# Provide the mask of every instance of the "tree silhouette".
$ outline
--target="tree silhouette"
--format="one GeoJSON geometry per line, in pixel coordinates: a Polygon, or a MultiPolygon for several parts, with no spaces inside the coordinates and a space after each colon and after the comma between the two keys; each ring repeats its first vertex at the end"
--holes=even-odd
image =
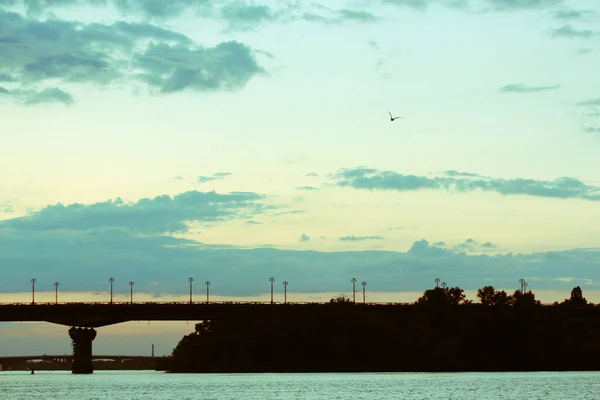
{"type": "Polygon", "coordinates": [[[486,306],[490,306],[494,304],[493,300],[496,293],[495,288],[492,286],[486,286],[477,290],[477,296],[480,300],[482,305],[486,306]]]}
{"type": "Polygon", "coordinates": [[[464,290],[458,287],[455,287],[447,289],[447,294],[449,303],[452,305],[458,305],[464,302],[464,301],[466,297],[464,293],[464,290]]]}
{"type": "Polygon", "coordinates": [[[582,290],[579,286],[577,286],[572,289],[570,296],[570,298],[565,300],[561,303],[560,304],[562,305],[575,306],[579,307],[584,306],[588,304],[587,300],[583,297],[582,290]]]}
{"type": "Polygon", "coordinates": [[[516,290],[512,296],[511,303],[513,306],[520,307],[525,307],[541,305],[540,301],[535,299],[535,295],[532,291],[521,292],[520,290],[516,290]]]}

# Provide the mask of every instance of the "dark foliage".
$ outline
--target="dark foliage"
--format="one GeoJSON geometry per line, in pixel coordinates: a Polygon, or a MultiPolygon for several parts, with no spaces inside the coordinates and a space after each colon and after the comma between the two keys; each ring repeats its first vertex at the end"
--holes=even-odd
{"type": "Polygon", "coordinates": [[[570,299],[556,306],[542,306],[531,291],[509,295],[486,286],[477,292],[482,304],[466,302],[461,288],[437,288],[429,290],[413,305],[372,306],[352,303],[343,298],[333,299],[329,304],[317,305],[300,316],[288,317],[280,313],[269,317],[266,312],[264,318],[209,321],[197,324],[195,332],[183,338],[173,352],[171,368],[172,372],[289,372],[358,371],[508,371],[531,370],[597,370],[600,366],[600,325],[594,321],[600,319],[600,309],[586,303],[580,289],[573,292],[570,299]]]}

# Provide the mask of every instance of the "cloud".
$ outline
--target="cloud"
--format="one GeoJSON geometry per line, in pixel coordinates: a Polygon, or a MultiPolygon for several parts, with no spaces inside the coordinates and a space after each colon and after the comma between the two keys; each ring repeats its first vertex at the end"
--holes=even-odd
{"type": "Polygon", "coordinates": [[[595,98],[597,99],[593,99],[577,103],[578,106],[600,106],[600,98],[595,98]]]}
{"type": "Polygon", "coordinates": [[[241,89],[254,77],[266,71],[255,61],[253,49],[237,41],[220,42],[213,47],[203,47],[183,34],[146,23],[115,22],[109,25],[98,23],[87,24],[51,19],[40,21],[28,20],[19,14],[0,10],[0,20],[3,61],[0,65],[0,75],[17,87],[4,87],[16,93],[38,93],[30,102],[56,100],[70,105],[73,100],[72,96],[54,86],[58,83],[85,83],[105,86],[113,84],[144,84],[148,90],[163,93],[171,93],[186,90],[204,91],[235,90],[241,89]]]}
{"type": "Polygon", "coordinates": [[[231,176],[232,174],[228,172],[218,172],[208,176],[199,176],[198,179],[198,183],[203,183],[216,180],[222,180],[226,177],[231,176]]]}
{"type": "Polygon", "coordinates": [[[582,48],[577,50],[578,54],[579,54],[583,55],[588,54],[592,52],[592,49],[588,48],[582,48]]]}
{"type": "Polygon", "coordinates": [[[487,4],[488,3],[493,6],[498,10],[517,10],[540,9],[553,7],[563,2],[563,0],[487,0],[487,4]]]}
{"type": "Polygon", "coordinates": [[[347,22],[366,23],[378,22],[380,18],[367,11],[347,9],[337,9],[337,10],[313,3],[313,7],[320,11],[325,12],[325,14],[314,12],[306,12],[302,14],[300,18],[306,21],[327,24],[342,24],[347,22]]]}
{"type": "Polygon", "coordinates": [[[264,204],[264,196],[249,192],[234,192],[227,194],[212,192],[189,191],[172,197],[165,195],[149,198],[144,198],[132,203],[127,203],[120,199],[86,205],[77,203],[66,206],[62,204],[50,205],[27,216],[0,221],[0,229],[16,229],[20,231],[35,231],[39,232],[56,231],[74,231],[109,230],[120,229],[145,235],[184,232],[188,231],[188,223],[200,221],[207,222],[215,222],[257,215],[271,208],[264,204]]]}
{"type": "MultiPolygon", "coordinates": [[[[534,288],[569,290],[576,285],[600,280],[600,249],[584,249],[526,254],[469,254],[423,240],[416,241],[407,251],[363,251],[329,252],[282,250],[267,248],[248,249],[227,245],[207,245],[184,238],[155,233],[166,229],[142,229],[149,234],[140,234],[141,229],[120,229],[124,225],[139,225],[128,223],[111,223],[111,217],[106,224],[104,216],[93,219],[93,224],[72,223],[73,217],[63,218],[66,213],[57,212],[54,217],[53,230],[46,216],[37,218],[34,224],[0,224],[0,265],[11,265],[11,275],[0,281],[0,291],[5,292],[26,291],[31,277],[36,277],[38,290],[53,290],[52,283],[58,280],[66,291],[106,291],[107,276],[116,277],[115,290],[125,292],[128,288],[126,282],[133,279],[139,292],[156,293],[156,282],[160,282],[160,293],[186,293],[188,276],[211,280],[216,295],[251,295],[268,292],[268,278],[272,276],[292,282],[296,291],[311,293],[347,290],[348,275],[367,280],[373,291],[421,291],[431,287],[436,276],[453,285],[472,290],[490,284],[500,288],[515,287],[518,278],[539,277],[534,288]],[[574,280],[569,283],[554,280],[565,276],[565,270],[574,280]],[[108,224],[118,228],[105,228],[108,224]]],[[[154,221],[153,213],[147,213],[146,218],[154,221]]]]}
{"type": "Polygon", "coordinates": [[[574,28],[570,25],[563,25],[562,27],[551,30],[550,35],[554,38],[568,38],[566,39],[590,38],[596,35],[596,32],[587,29],[583,30],[579,30],[574,28]]]}
{"type": "Polygon", "coordinates": [[[427,0],[382,0],[382,3],[387,4],[398,6],[404,6],[418,10],[424,10],[428,7],[430,2],[427,0]]]}
{"type": "Polygon", "coordinates": [[[561,85],[537,86],[530,86],[519,84],[509,84],[497,89],[502,92],[523,93],[529,93],[546,91],[555,90],[561,87],[561,85]]]}
{"type": "Polygon", "coordinates": [[[417,10],[422,11],[431,6],[438,5],[458,9],[473,10],[477,5],[486,11],[507,11],[530,10],[549,8],[560,4],[564,0],[382,0],[382,4],[387,4],[408,7],[417,10]]]}
{"type": "Polygon", "coordinates": [[[353,236],[347,236],[341,237],[337,240],[342,241],[346,241],[353,242],[357,241],[378,240],[383,240],[384,238],[380,236],[357,236],[351,235],[353,236]]]}
{"type": "Polygon", "coordinates": [[[26,105],[34,105],[52,103],[60,103],[66,105],[70,105],[74,103],[74,99],[72,95],[56,87],[50,87],[40,91],[32,90],[20,90],[16,89],[12,90],[0,86],[0,94],[14,102],[26,105]]]}
{"type": "Polygon", "coordinates": [[[300,237],[299,241],[302,242],[306,242],[310,241],[311,237],[303,233],[300,237]]]}
{"type": "Polygon", "coordinates": [[[589,16],[596,14],[592,11],[586,10],[558,10],[553,13],[554,18],[561,20],[581,20],[585,19],[589,16]]]}
{"type": "Polygon", "coordinates": [[[296,189],[300,190],[311,191],[315,191],[320,189],[318,187],[310,186],[298,186],[300,187],[296,187],[296,189]]]}
{"type": "Polygon", "coordinates": [[[584,131],[587,133],[596,133],[600,134],[600,126],[588,126],[584,128],[584,131]]]}
{"type": "Polygon", "coordinates": [[[405,175],[392,171],[383,171],[362,167],[350,169],[342,169],[332,176],[336,186],[367,190],[391,190],[400,192],[422,190],[433,190],[462,193],[467,193],[479,190],[495,192],[504,195],[522,195],[539,197],[568,199],[574,198],[592,201],[600,201],[600,187],[586,185],[582,181],[569,177],[564,177],[549,181],[518,178],[514,179],[505,179],[475,176],[475,177],[430,177],[410,175],[405,175]]]}
{"type": "Polygon", "coordinates": [[[264,5],[249,5],[238,2],[225,4],[221,9],[219,15],[222,18],[228,22],[228,29],[231,31],[240,31],[251,30],[266,22],[272,22],[278,19],[281,15],[269,7],[264,5]]]}
{"type": "MultiPolygon", "coordinates": [[[[453,247],[453,250],[461,252],[474,252],[479,253],[491,251],[498,249],[496,245],[490,242],[481,243],[475,239],[469,238],[464,242],[459,244],[453,247]]],[[[441,245],[442,248],[446,245],[441,245]]]]}
{"type": "Polygon", "coordinates": [[[447,175],[453,177],[481,177],[481,176],[477,174],[464,172],[460,172],[455,170],[448,170],[444,172],[447,175]]]}
{"type": "Polygon", "coordinates": [[[43,103],[50,103],[55,102],[62,103],[66,105],[70,105],[74,103],[74,99],[70,94],[63,91],[55,87],[47,88],[37,93],[31,94],[24,104],[33,105],[43,103]]]}
{"type": "Polygon", "coordinates": [[[308,173],[304,176],[309,177],[316,177],[320,176],[318,174],[314,172],[309,172],[311,173],[308,173]]]}
{"type": "Polygon", "coordinates": [[[262,225],[262,223],[254,220],[249,220],[245,222],[248,224],[255,225],[262,225]]]}

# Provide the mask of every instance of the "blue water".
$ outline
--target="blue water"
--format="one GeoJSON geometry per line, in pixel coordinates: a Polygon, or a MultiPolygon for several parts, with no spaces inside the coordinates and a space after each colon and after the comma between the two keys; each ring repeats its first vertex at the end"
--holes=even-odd
{"type": "Polygon", "coordinates": [[[122,399],[132,400],[136,399],[174,399],[178,400],[197,399],[274,399],[278,400],[297,399],[359,399],[363,400],[384,399],[558,399],[562,400],[585,399],[600,399],[600,372],[481,373],[372,373],[350,374],[168,374],[150,371],[98,371],[91,375],[75,375],[62,371],[38,371],[34,376],[26,372],[5,372],[0,372],[0,400],[59,399],[63,400],[122,399]]]}

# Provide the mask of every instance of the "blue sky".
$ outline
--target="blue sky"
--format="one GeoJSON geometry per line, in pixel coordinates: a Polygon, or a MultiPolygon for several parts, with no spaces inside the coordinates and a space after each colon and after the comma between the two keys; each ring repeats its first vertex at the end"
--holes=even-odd
{"type": "Polygon", "coordinates": [[[0,292],[26,293],[34,276],[40,291],[51,291],[56,280],[64,291],[107,292],[109,276],[114,276],[124,294],[130,279],[147,295],[186,294],[188,277],[212,281],[215,294],[225,296],[256,296],[268,291],[268,276],[289,280],[294,290],[310,293],[347,291],[350,277],[368,280],[371,292],[420,292],[431,286],[435,277],[470,290],[489,284],[515,290],[521,277],[528,279],[531,290],[567,292],[576,284],[589,291],[598,290],[600,253],[600,75],[600,4],[594,0],[407,0],[304,2],[89,0],[0,0],[0,263],[3,269],[0,292]],[[389,122],[388,111],[407,118],[389,122]]]}

